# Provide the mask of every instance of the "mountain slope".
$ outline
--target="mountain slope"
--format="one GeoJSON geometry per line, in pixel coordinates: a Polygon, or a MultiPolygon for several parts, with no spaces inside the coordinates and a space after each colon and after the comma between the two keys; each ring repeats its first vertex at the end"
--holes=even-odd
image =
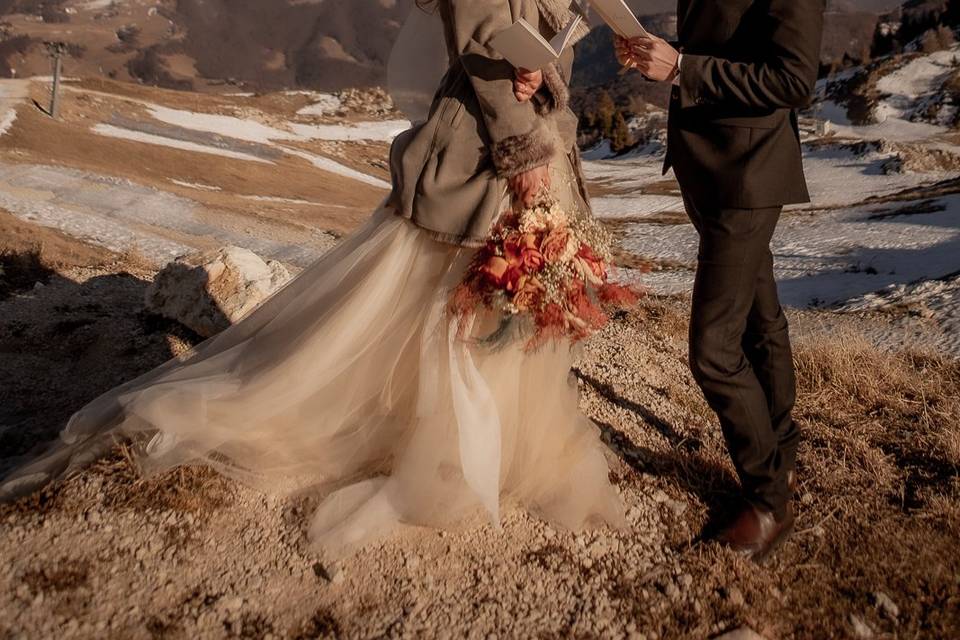
{"type": "MultiPolygon", "coordinates": [[[[69,74],[106,77],[180,89],[209,90],[227,83],[258,91],[302,86],[322,90],[383,84],[385,64],[397,32],[413,4],[412,0],[279,0],[269,3],[255,0],[0,0],[0,76],[48,75],[49,60],[42,42],[57,39],[70,44],[66,68],[69,74]]],[[[828,24],[827,59],[840,58],[845,51],[861,51],[876,22],[872,12],[896,6],[889,0],[839,0],[829,3],[834,14],[828,24]]],[[[577,79],[582,85],[607,82],[612,68],[606,40],[600,35],[585,55],[595,61],[605,58],[593,78],[586,70],[595,65],[582,66],[577,79]]],[[[656,16],[674,12],[676,0],[630,0],[631,7],[641,15],[656,16]]],[[[672,31],[660,16],[648,19],[651,30],[665,35],[672,31]]]]}

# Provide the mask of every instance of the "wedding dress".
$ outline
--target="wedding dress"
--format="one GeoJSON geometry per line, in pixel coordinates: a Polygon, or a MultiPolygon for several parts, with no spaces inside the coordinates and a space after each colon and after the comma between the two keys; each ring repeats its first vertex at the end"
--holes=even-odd
{"type": "MultiPolygon", "coordinates": [[[[577,383],[570,373],[574,351],[567,341],[553,341],[530,353],[522,336],[505,345],[489,346],[478,340],[498,328],[500,317],[478,317],[468,335],[458,333],[459,320],[447,313],[451,290],[460,283],[476,250],[442,242],[383,204],[363,227],[306,269],[235,325],[153,370],[98,397],[73,415],[53,450],[0,483],[0,498],[13,498],[86,465],[120,437],[132,439],[137,460],[147,475],[187,464],[205,464],[256,488],[287,495],[313,493],[321,498],[309,527],[309,539],[330,555],[339,556],[405,525],[452,527],[484,516],[496,526],[504,500],[514,503],[559,526],[574,530],[603,523],[613,526],[625,525],[622,500],[608,479],[608,466],[596,427],[579,412],[577,383]]],[[[570,157],[559,152],[551,165],[552,195],[564,207],[586,208],[570,157]]]]}
{"type": "MultiPolygon", "coordinates": [[[[529,354],[522,339],[503,347],[488,347],[457,336],[457,320],[446,313],[450,290],[459,283],[475,251],[439,242],[410,222],[382,206],[366,225],[297,276],[237,324],[157,368],[98,397],[71,417],[54,452],[21,469],[2,486],[8,497],[18,495],[87,463],[117,436],[133,437],[140,465],[147,474],[198,461],[260,489],[287,494],[310,490],[325,496],[311,521],[310,538],[333,556],[388,533],[401,523],[442,527],[453,526],[479,512],[498,523],[501,500],[511,500],[549,521],[572,530],[599,523],[623,525],[623,506],[608,478],[608,467],[595,426],[578,411],[578,390],[570,372],[573,354],[567,342],[553,342],[529,354]]],[[[552,166],[554,195],[567,206],[581,206],[568,164],[559,159],[552,166]]],[[[472,337],[480,337],[497,325],[497,317],[477,322],[472,337]]]]}

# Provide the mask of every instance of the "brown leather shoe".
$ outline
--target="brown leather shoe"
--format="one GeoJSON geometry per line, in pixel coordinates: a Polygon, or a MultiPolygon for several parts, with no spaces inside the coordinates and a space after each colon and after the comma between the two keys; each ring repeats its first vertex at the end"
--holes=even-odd
{"type": "Polygon", "coordinates": [[[781,521],[777,521],[772,512],[750,504],[744,507],[732,524],[723,530],[718,537],[720,541],[758,564],[764,562],[792,533],[794,526],[794,516],[792,504],[788,503],[786,515],[781,521]]]}

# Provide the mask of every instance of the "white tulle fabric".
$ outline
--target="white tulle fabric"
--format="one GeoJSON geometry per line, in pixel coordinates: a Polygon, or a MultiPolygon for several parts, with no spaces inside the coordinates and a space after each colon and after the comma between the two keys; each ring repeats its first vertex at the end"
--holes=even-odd
{"type": "MultiPolygon", "coordinates": [[[[448,297],[472,258],[472,250],[441,243],[384,207],[361,229],[299,275],[239,323],[158,368],[97,398],[72,416],[56,450],[16,473],[2,488],[9,498],[90,462],[114,436],[133,436],[144,471],[152,473],[188,463],[205,463],[236,479],[274,493],[317,492],[322,498],[309,527],[310,538],[332,555],[341,555],[404,524],[449,527],[484,514],[497,524],[502,500],[510,500],[563,527],[575,529],[596,524],[623,525],[623,506],[608,478],[608,466],[595,426],[579,413],[577,385],[571,379],[571,350],[566,343],[549,345],[534,353],[525,353],[522,340],[495,350],[458,337],[454,321],[446,312],[448,297]]],[[[496,326],[498,318],[479,319],[472,334],[482,336],[496,326]]]]}

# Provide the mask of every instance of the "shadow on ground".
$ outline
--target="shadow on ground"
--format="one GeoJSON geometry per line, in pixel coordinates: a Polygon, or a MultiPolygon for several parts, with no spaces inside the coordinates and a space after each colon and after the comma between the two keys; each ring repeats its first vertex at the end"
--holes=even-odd
{"type": "Polygon", "coordinates": [[[638,444],[624,431],[606,422],[594,420],[600,430],[603,442],[634,472],[651,476],[670,478],[682,489],[699,498],[707,508],[707,522],[697,539],[709,539],[723,526],[739,499],[739,486],[734,476],[724,467],[702,455],[703,443],[698,437],[683,437],[675,427],[642,404],[618,395],[613,387],[575,368],[576,376],[609,402],[636,415],[639,422],[653,429],[663,437],[670,446],[664,450],[655,450],[638,444]]]}
{"type": "Polygon", "coordinates": [[[0,399],[0,476],[28,456],[37,452],[63,428],[71,414],[102,393],[165,362],[176,353],[178,346],[193,346],[201,338],[174,322],[144,311],[143,300],[149,281],[124,271],[105,273],[78,283],[46,265],[37,252],[5,252],[0,255],[0,399]]]}

